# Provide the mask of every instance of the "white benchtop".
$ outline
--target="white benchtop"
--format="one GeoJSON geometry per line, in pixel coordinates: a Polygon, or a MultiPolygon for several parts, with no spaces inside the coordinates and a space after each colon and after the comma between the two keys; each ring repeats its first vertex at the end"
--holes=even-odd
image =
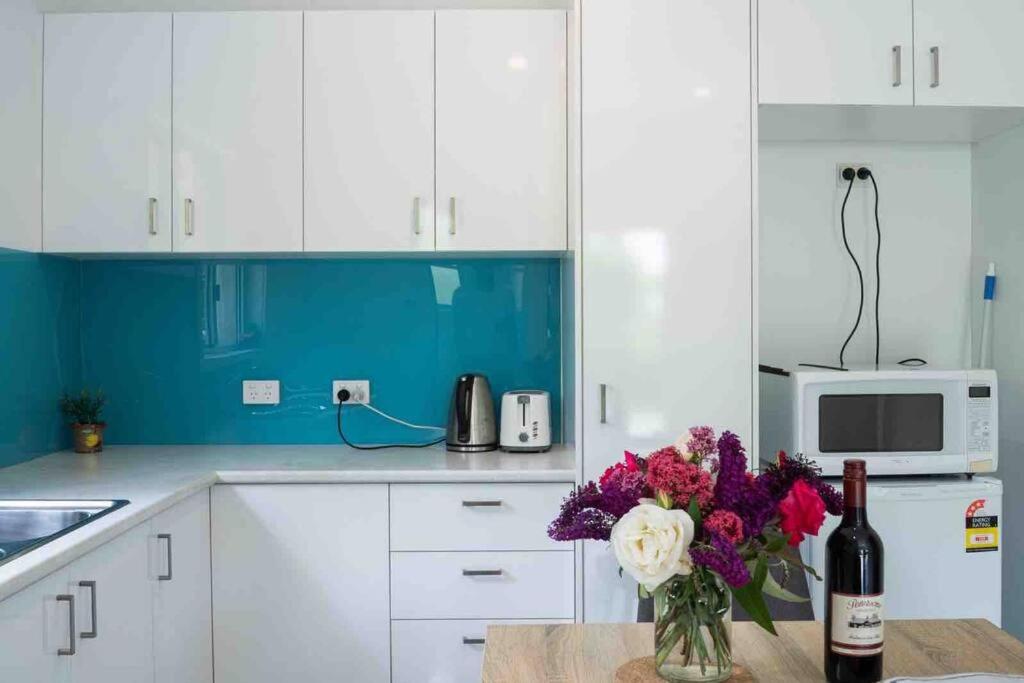
{"type": "Polygon", "coordinates": [[[59,452],[0,470],[0,499],[128,499],[130,504],[0,566],[0,601],[185,498],[214,484],[383,483],[518,483],[557,482],[569,484],[575,481],[575,453],[571,446],[557,446],[544,454],[513,454],[498,452],[475,454],[447,453],[442,446],[424,449],[386,449],[362,452],[345,446],[221,445],[213,446],[107,446],[103,453],[94,455],[59,452]]]}

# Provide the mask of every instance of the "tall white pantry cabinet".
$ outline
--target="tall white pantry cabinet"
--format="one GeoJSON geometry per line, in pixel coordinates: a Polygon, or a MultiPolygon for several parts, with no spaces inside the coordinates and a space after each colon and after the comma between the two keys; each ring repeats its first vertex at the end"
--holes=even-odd
{"type": "MultiPolygon", "coordinates": [[[[641,3],[612,0],[581,0],[582,272],[582,371],[580,413],[584,480],[595,479],[626,450],[641,452],[672,443],[690,425],[705,423],[734,431],[752,448],[753,412],[753,178],[752,10],[750,0],[650,0],[641,3]]],[[[626,621],[636,618],[635,582],[619,578],[614,556],[603,543],[584,544],[583,613],[587,622],[626,621]]]]}

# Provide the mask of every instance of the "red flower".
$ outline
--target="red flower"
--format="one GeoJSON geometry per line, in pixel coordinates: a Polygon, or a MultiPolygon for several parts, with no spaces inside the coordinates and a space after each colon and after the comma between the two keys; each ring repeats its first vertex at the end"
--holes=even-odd
{"type": "Polygon", "coordinates": [[[790,535],[789,540],[789,545],[794,547],[799,546],[806,534],[817,535],[825,520],[825,504],[815,489],[800,478],[793,485],[789,492],[779,505],[779,512],[781,516],[780,524],[782,531],[790,535]]]}
{"type": "Polygon", "coordinates": [[[698,465],[686,461],[681,453],[674,447],[667,447],[652,453],[647,460],[647,483],[655,492],[669,495],[678,508],[687,509],[690,503],[691,498],[695,498],[702,509],[709,508],[713,497],[713,483],[710,473],[704,470],[698,465]]]}
{"type": "Polygon", "coordinates": [[[743,541],[743,523],[739,516],[732,512],[727,510],[720,509],[713,512],[704,520],[703,525],[705,529],[711,532],[715,532],[733,544],[737,544],[743,541]]]}
{"type": "Polygon", "coordinates": [[[599,481],[601,487],[604,488],[611,479],[625,473],[639,471],[639,465],[636,458],[636,455],[628,451],[625,451],[625,461],[617,463],[606,469],[599,481]]]}

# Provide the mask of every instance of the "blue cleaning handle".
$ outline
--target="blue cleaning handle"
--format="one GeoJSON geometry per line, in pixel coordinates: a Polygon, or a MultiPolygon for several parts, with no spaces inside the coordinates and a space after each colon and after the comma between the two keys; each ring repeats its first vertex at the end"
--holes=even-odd
{"type": "Polygon", "coordinates": [[[985,277],[984,284],[984,294],[983,296],[984,300],[993,300],[994,298],[996,283],[996,279],[994,265],[990,264],[988,272],[985,277]]]}

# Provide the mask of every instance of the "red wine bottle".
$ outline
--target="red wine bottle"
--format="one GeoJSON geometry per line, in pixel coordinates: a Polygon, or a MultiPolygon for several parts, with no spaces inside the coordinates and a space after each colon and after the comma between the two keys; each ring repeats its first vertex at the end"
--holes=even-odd
{"type": "Polygon", "coordinates": [[[824,658],[825,674],[829,683],[873,683],[881,680],[883,675],[884,611],[883,543],[868,523],[866,507],[867,499],[865,461],[852,459],[844,461],[844,513],[841,523],[828,538],[826,548],[825,584],[826,588],[824,658]]]}

